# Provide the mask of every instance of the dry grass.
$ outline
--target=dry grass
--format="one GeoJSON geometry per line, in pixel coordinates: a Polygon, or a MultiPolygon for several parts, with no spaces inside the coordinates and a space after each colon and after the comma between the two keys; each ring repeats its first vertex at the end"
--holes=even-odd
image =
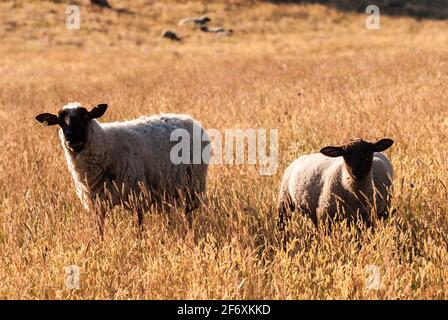
{"type": "Polygon", "coordinates": [[[127,7],[140,13],[135,16],[119,15],[113,12],[94,10],[83,4],[81,31],[69,31],[64,28],[65,6],[47,1],[0,2],[0,146],[0,298],[176,299],[180,298],[367,299],[448,298],[448,171],[448,74],[448,22],[382,17],[382,31],[369,31],[363,28],[365,16],[334,11],[321,6],[226,3],[209,4],[209,16],[236,31],[232,37],[218,37],[177,27],[176,20],[202,11],[201,2],[110,1],[118,7],[127,7]],[[118,208],[108,216],[104,241],[98,241],[93,216],[84,211],[74,192],[55,130],[42,127],[33,118],[37,113],[56,110],[69,101],[79,101],[86,105],[107,101],[110,109],[104,120],[129,119],[138,115],[162,112],[183,112],[196,116],[207,128],[278,128],[280,144],[279,169],[275,176],[259,177],[256,165],[212,166],[209,172],[209,206],[197,213],[193,227],[189,229],[181,214],[168,216],[161,213],[148,214],[144,239],[138,239],[130,214],[118,208]],[[279,249],[275,227],[275,207],[280,177],[287,164],[303,153],[312,152],[327,144],[339,143],[358,136],[370,139],[392,137],[397,141],[389,153],[396,171],[394,205],[398,211],[374,233],[366,232],[356,241],[351,229],[342,225],[329,236],[317,233],[300,217],[295,224],[298,237],[290,246],[296,254],[286,253],[279,249]],[[380,291],[365,290],[365,267],[370,264],[380,266],[382,281],[380,291]],[[65,266],[73,264],[81,267],[81,290],[64,289],[65,266]],[[160,32],[168,27],[187,37],[183,43],[173,44],[160,40],[160,32]]]}

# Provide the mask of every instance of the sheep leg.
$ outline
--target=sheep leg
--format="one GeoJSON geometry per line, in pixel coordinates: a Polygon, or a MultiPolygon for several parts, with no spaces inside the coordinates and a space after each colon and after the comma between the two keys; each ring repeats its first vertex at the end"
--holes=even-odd
{"type": "Polygon", "coordinates": [[[141,231],[144,227],[144,214],[142,209],[138,209],[137,212],[137,221],[139,229],[141,229],[141,231]]]}
{"type": "Polygon", "coordinates": [[[288,222],[291,217],[291,213],[295,211],[295,206],[293,202],[290,198],[291,197],[287,197],[286,199],[280,201],[278,207],[278,224],[277,224],[280,230],[284,232],[286,224],[288,222]]]}
{"type": "Polygon", "coordinates": [[[200,199],[199,198],[196,193],[196,192],[192,191],[194,192],[187,192],[186,198],[185,209],[185,214],[190,228],[192,227],[193,219],[193,211],[199,208],[200,199]]]}
{"type": "Polygon", "coordinates": [[[195,173],[199,174],[199,170],[203,170],[203,167],[187,167],[187,186],[184,190],[185,200],[185,212],[190,228],[192,227],[193,219],[193,211],[201,207],[202,202],[201,201],[203,196],[203,192],[205,189],[205,178],[204,180],[196,178],[193,178],[195,173]]]}
{"type": "Polygon", "coordinates": [[[284,250],[285,248],[286,250],[287,239],[288,241],[288,235],[286,229],[286,225],[289,220],[290,220],[292,212],[296,211],[295,210],[295,206],[291,198],[286,196],[284,200],[279,201],[278,210],[278,221],[277,225],[279,229],[281,236],[284,250]]]}
{"type": "Polygon", "coordinates": [[[192,171],[195,170],[199,172],[198,168],[192,167],[187,167],[186,171],[187,175],[186,187],[183,192],[185,201],[185,214],[187,218],[190,228],[192,227],[193,219],[193,211],[197,209],[201,206],[201,199],[199,195],[201,193],[197,190],[205,190],[205,184],[200,182],[198,179],[194,179],[192,171]]]}
{"type": "Polygon", "coordinates": [[[284,202],[283,202],[278,205],[278,219],[277,226],[278,228],[282,233],[285,229],[285,219],[287,214],[287,210],[286,206],[284,202]]]}
{"type": "Polygon", "coordinates": [[[101,239],[103,240],[104,238],[104,232],[105,220],[106,212],[105,208],[101,207],[96,209],[96,220],[99,233],[101,239]]]}
{"type": "Polygon", "coordinates": [[[142,239],[142,237],[144,230],[144,212],[142,208],[138,208],[137,210],[136,208],[137,226],[137,234],[140,239],[142,239]]]}

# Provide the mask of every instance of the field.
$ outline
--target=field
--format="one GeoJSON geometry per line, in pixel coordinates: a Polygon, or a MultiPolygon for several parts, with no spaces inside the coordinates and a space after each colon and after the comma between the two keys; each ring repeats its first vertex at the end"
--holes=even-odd
{"type": "Polygon", "coordinates": [[[176,25],[180,18],[202,14],[203,2],[109,1],[115,6],[136,11],[135,16],[92,8],[87,1],[78,1],[81,11],[81,29],[66,30],[64,1],[1,1],[0,5],[0,299],[332,299],[448,299],[448,21],[381,16],[381,30],[368,30],[363,26],[367,15],[342,11],[319,5],[276,4],[255,1],[211,2],[207,8],[212,24],[233,28],[232,36],[219,36],[176,25]],[[117,207],[107,217],[104,239],[99,239],[93,214],[85,211],[75,193],[55,128],[41,126],[33,117],[42,112],[56,112],[62,105],[76,100],[89,107],[105,101],[110,107],[102,121],[113,121],[162,112],[189,113],[209,129],[279,129],[278,170],[271,176],[259,176],[259,165],[211,165],[208,178],[208,205],[196,212],[191,229],[181,212],[147,214],[143,238],[138,236],[131,213],[117,207]],[[393,205],[397,212],[374,231],[368,230],[356,237],[353,228],[341,224],[328,235],[314,229],[305,218],[296,217],[293,228],[297,237],[284,252],[278,241],[276,203],[280,180],[285,167],[301,154],[318,151],[323,146],[343,143],[358,136],[370,140],[392,137],[396,144],[387,152],[395,168],[393,205]],[[66,289],[66,265],[80,266],[80,289],[66,289]],[[379,267],[382,281],[379,290],[366,289],[367,269],[372,265],[379,267]],[[175,30],[184,40],[176,43],[159,36],[164,29],[175,30]]]}

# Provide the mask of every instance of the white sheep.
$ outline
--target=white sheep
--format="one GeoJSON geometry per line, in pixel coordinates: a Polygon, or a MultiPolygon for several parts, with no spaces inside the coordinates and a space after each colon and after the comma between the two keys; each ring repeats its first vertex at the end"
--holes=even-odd
{"type": "Polygon", "coordinates": [[[103,233],[104,217],[107,210],[116,205],[121,204],[130,209],[132,200],[139,205],[131,207],[137,210],[139,226],[143,221],[143,212],[151,205],[163,206],[184,203],[187,214],[199,207],[206,191],[206,179],[208,164],[203,161],[197,164],[189,163],[174,164],[170,158],[170,152],[176,141],[171,141],[171,133],[177,129],[186,130],[191,138],[190,143],[199,143],[201,149],[209,143],[207,135],[199,123],[188,115],[162,114],[149,117],[142,117],[130,121],[107,123],[100,123],[95,119],[101,117],[107,109],[107,104],[100,104],[89,111],[76,102],[63,107],[57,115],[46,113],[41,114],[36,117],[38,121],[47,125],[57,125],[61,127],[59,133],[69,170],[73,178],[78,195],[86,209],[96,209],[99,214],[99,225],[101,234],[103,233]],[[194,129],[201,133],[199,137],[193,134],[194,129]]]}
{"type": "Polygon", "coordinates": [[[209,23],[211,20],[208,16],[204,15],[200,17],[190,17],[182,19],[178,22],[179,27],[180,26],[188,24],[192,24],[196,27],[197,26],[203,26],[209,23]]]}
{"type": "Polygon", "coordinates": [[[387,212],[389,205],[393,174],[392,166],[386,155],[379,153],[389,148],[394,142],[390,139],[383,139],[373,143],[359,139],[340,147],[325,147],[318,153],[303,156],[294,161],[285,171],[281,184],[278,209],[280,229],[284,230],[285,220],[291,212],[297,210],[310,217],[316,226],[322,223],[333,221],[337,214],[339,219],[346,219],[350,222],[356,222],[359,217],[368,226],[372,225],[373,219],[384,216],[387,212]]]}

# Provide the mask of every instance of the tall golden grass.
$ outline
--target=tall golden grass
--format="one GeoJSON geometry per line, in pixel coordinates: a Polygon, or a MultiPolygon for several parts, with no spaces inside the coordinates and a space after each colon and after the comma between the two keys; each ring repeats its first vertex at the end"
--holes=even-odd
{"type": "Polygon", "coordinates": [[[234,28],[234,36],[220,37],[176,26],[179,18],[202,13],[203,2],[110,1],[117,7],[126,7],[138,13],[132,16],[92,8],[81,0],[81,30],[65,30],[65,4],[46,1],[19,1],[0,2],[0,281],[0,298],[40,299],[177,299],[181,298],[202,299],[446,299],[448,295],[448,171],[448,33],[447,22],[381,16],[381,31],[370,31],[364,28],[365,15],[335,11],[319,5],[278,5],[254,2],[209,3],[207,12],[217,24],[234,28]],[[138,237],[131,214],[118,208],[108,214],[104,239],[99,241],[94,217],[83,209],[75,194],[55,129],[42,127],[33,117],[40,112],[53,112],[71,100],[89,106],[103,101],[110,105],[104,121],[130,119],[140,115],[167,112],[188,113],[200,120],[206,128],[279,128],[279,169],[274,176],[260,176],[254,165],[210,166],[208,181],[209,205],[196,212],[191,229],[180,211],[169,214],[154,212],[147,215],[144,237],[138,237]],[[355,236],[352,228],[341,224],[328,235],[318,232],[299,216],[294,221],[295,237],[285,253],[278,244],[276,225],[276,200],[282,172],[290,162],[301,154],[313,152],[326,145],[344,142],[357,136],[371,140],[389,136],[397,142],[388,152],[395,169],[393,205],[397,212],[375,230],[355,236]],[[78,265],[81,271],[80,290],[68,290],[64,284],[67,265],[78,265]],[[366,267],[377,265],[382,273],[380,290],[366,290],[366,267]],[[173,29],[186,39],[175,44],[159,37],[164,28],[173,29]]]}

